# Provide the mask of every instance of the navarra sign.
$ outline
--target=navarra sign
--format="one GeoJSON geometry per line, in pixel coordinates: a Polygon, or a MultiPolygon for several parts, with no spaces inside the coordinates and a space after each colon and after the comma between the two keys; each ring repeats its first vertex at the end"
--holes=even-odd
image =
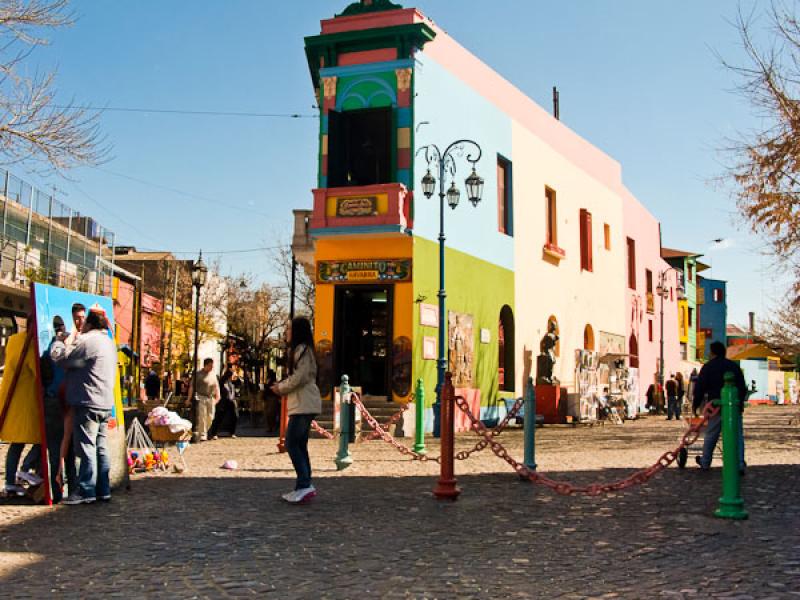
{"type": "Polygon", "coordinates": [[[411,280],[411,259],[370,259],[366,260],[319,261],[317,267],[317,283],[335,283],[339,282],[360,283],[380,281],[399,282],[411,280]]]}

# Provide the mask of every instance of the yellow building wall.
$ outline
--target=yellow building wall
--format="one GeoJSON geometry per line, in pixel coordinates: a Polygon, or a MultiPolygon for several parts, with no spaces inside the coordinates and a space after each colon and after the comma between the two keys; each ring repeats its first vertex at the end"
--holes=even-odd
{"type": "MultiPolygon", "coordinates": [[[[342,238],[318,240],[316,245],[315,262],[334,260],[412,258],[413,254],[411,236],[385,238],[342,238]]],[[[413,285],[414,267],[412,263],[412,281],[392,284],[394,288],[393,311],[393,339],[404,336],[413,341],[413,285]]],[[[329,340],[333,343],[335,290],[336,285],[359,285],[350,283],[346,284],[317,283],[315,305],[315,341],[329,340]]],[[[393,401],[404,403],[410,401],[411,395],[402,398],[393,394],[393,401]]],[[[383,283],[378,281],[365,281],[364,285],[379,285],[383,283]]]]}

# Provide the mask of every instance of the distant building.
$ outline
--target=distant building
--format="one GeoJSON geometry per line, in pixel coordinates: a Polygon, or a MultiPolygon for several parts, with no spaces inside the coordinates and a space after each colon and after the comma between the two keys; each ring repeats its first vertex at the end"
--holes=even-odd
{"type": "Polygon", "coordinates": [[[662,248],[661,256],[672,267],[678,270],[682,279],[681,283],[684,291],[684,298],[678,301],[678,318],[680,350],[682,359],[690,363],[695,362],[701,358],[697,350],[697,284],[698,258],[702,255],[681,250],[666,248],[662,248]]]}
{"type": "Polygon", "coordinates": [[[4,169],[0,168],[0,284],[0,365],[3,365],[5,342],[8,337],[17,331],[18,321],[30,311],[30,283],[36,282],[103,295],[110,295],[112,282],[114,234],[89,217],[83,216],[68,206],[4,169]]]}
{"type": "Polygon", "coordinates": [[[697,345],[698,355],[707,361],[710,357],[710,344],[716,341],[720,342],[727,347],[727,285],[725,281],[698,276],[698,295],[697,299],[698,311],[697,345]]]}

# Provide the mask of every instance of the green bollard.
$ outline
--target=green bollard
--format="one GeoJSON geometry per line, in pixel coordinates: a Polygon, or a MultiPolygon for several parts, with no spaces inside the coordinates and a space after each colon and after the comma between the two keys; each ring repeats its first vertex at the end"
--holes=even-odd
{"type": "Polygon", "coordinates": [[[337,466],[337,470],[342,470],[348,467],[353,463],[353,459],[349,451],[349,441],[351,429],[350,411],[351,391],[349,384],[349,377],[346,375],[342,375],[340,390],[340,405],[339,409],[340,419],[340,429],[339,448],[334,462],[337,466]]]}
{"type": "Polygon", "coordinates": [[[718,403],[721,407],[721,422],[723,442],[723,461],[722,476],[723,492],[719,500],[719,506],[714,515],[720,518],[743,520],[748,518],[740,491],[739,452],[739,421],[742,417],[739,407],[738,392],[734,384],[734,375],[729,372],[724,375],[724,384],[721,394],[721,399],[718,403]]]}
{"type": "Polygon", "coordinates": [[[417,382],[417,386],[415,392],[415,442],[413,447],[413,451],[418,454],[426,455],[425,442],[424,419],[425,404],[424,406],[424,390],[423,381],[420,377],[417,382]]]}
{"type": "Polygon", "coordinates": [[[535,390],[532,377],[529,377],[525,394],[524,409],[524,465],[530,470],[535,471],[537,467],[535,460],[535,439],[536,417],[536,407],[535,390]]]}

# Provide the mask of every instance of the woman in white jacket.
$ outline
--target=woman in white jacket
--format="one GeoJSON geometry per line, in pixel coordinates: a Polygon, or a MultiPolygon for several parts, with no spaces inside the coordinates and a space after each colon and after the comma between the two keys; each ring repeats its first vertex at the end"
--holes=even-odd
{"type": "Polygon", "coordinates": [[[287,396],[287,413],[289,418],[285,439],[285,444],[297,475],[295,489],[283,495],[283,499],[291,503],[307,502],[317,494],[311,480],[311,465],[307,449],[311,422],[321,411],[321,395],[316,383],[317,365],[314,350],[314,342],[310,322],[304,317],[298,317],[292,320],[289,334],[290,354],[290,377],[271,387],[278,395],[287,396]]]}

